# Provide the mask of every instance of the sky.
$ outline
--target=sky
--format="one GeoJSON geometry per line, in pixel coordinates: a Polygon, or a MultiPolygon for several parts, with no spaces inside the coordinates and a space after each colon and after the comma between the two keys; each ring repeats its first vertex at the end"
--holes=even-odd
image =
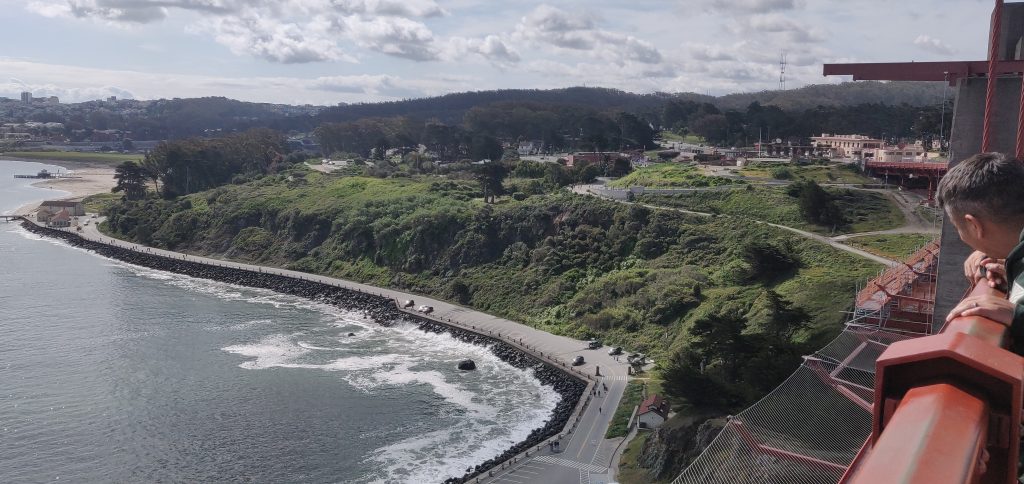
{"type": "Polygon", "coordinates": [[[0,96],[17,98],[22,90],[71,102],[113,97],[141,99],[223,96],[246,101],[321,105],[396,100],[459,92],[511,88],[542,89],[576,86],[607,87],[633,92],[695,92],[716,95],[774,89],[779,87],[780,55],[787,54],[787,88],[845,80],[821,77],[822,63],[960,60],[983,60],[992,0],[631,0],[625,1],[433,0],[0,0],[0,96]]]}

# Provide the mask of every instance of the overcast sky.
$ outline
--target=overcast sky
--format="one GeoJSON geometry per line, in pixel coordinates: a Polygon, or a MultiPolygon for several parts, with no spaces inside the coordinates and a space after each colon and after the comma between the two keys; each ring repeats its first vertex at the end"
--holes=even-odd
{"type": "Polygon", "coordinates": [[[695,92],[717,94],[777,88],[780,52],[788,52],[788,87],[840,81],[821,77],[821,63],[983,59],[992,0],[631,0],[625,1],[431,0],[0,0],[0,96],[17,97],[22,90],[71,102],[110,96],[141,99],[208,96],[225,96],[241,100],[297,104],[330,104],[399,99],[473,90],[599,86],[638,92],[695,92]]]}

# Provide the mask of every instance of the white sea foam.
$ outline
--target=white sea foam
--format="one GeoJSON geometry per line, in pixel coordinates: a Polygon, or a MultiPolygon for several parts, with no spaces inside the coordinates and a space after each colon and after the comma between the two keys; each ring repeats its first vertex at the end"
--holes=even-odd
{"type": "Polygon", "coordinates": [[[274,320],[266,319],[258,319],[246,321],[232,325],[229,327],[231,330],[242,331],[249,330],[254,328],[266,326],[272,324],[274,320]]]}
{"type": "Polygon", "coordinates": [[[285,335],[275,335],[263,339],[259,343],[244,345],[235,345],[222,348],[222,350],[255,359],[241,363],[240,367],[248,369],[261,369],[287,365],[295,358],[310,351],[293,344],[285,335]]]}
{"type": "Polygon", "coordinates": [[[435,482],[465,473],[466,469],[496,456],[516,443],[525,439],[533,429],[543,426],[549,417],[551,409],[558,403],[558,395],[549,389],[530,388],[529,379],[516,382],[522,386],[519,392],[510,387],[492,387],[488,393],[492,404],[501,409],[495,416],[494,421],[482,421],[476,418],[467,418],[448,428],[409,438],[375,450],[368,461],[372,467],[383,469],[386,476],[373,482],[435,482]],[[517,400],[523,394],[533,394],[539,390],[539,399],[517,400]]]}

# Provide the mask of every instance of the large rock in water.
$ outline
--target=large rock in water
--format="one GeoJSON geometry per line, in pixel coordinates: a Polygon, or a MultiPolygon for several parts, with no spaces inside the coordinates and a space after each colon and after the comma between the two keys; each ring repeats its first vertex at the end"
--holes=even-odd
{"type": "Polygon", "coordinates": [[[466,359],[458,362],[458,369],[461,370],[468,371],[475,370],[476,366],[474,361],[470,359],[466,359]]]}

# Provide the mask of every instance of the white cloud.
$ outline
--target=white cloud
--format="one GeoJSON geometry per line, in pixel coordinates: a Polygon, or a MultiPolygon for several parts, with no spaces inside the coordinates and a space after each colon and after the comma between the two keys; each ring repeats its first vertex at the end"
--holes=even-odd
{"type": "Polygon", "coordinates": [[[342,52],[334,39],[339,29],[338,25],[326,19],[318,17],[305,24],[275,22],[258,15],[246,15],[239,17],[216,17],[203,23],[205,30],[211,32],[216,40],[237,54],[249,54],[271,61],[283,63],[300,63],[331,60],[354,60],[342,52]]]}
{"type": "Polygon", "coordinates": [[[922,34],[917,37],[914,41],[913,44],[923,50],[933,53],[947,55],[953,54],[956,51],[941,41],[940,39],[935,38],[922,34]]]}
{"type": "Polygon", "coordinates": [[[738,34],[742,34],[746,31],[754,31],[782,35],[791,42],[800,44],[809,43],[818,43],[824,41],[826,37],[824,31],[820,28],[797,20],[791,17],[778,14],[757,14],[743,19],[735,26],[734,31],[738,34]]]}
{"type": "Polygon", "coordinates": [[[425,18],[445,15],[446,11],[433,0],[331,0],[330,4],[339,11],[346,14],[376,15],[425,18]]]}
{"type": "Polygon", "coordinates": [[[709,0],[706,5],[713,11],[727,12],[737,15],[755,14],[796,9],[804,4],[801,0],[709,0]]]}
{"type": "Polygon", "coordinates": [[[418,61],[436,60],[439,56],[432,31],[420,22],[400,17],[377,17],[372,19],[356,16],[345,18],[344,22],[353,40],[360,45],[386,54],[418,61]]]}
{"type": "Polygon", "coordinates": [[[455,37],[450,38],[444,53],[446,60],[455,62],[471,54],[478,55],[499,67],[506,68],[521,61],[521,57],[518,51],[509,45],[507,41],[496,35],[488,35],[482,39],[455,37]]]}
{"type": "MultiPolygon", "coordinates": [[[[92,0],[35,0],[28,5],[28,10],[47,17],[62,17],[97,20],[117,24],[149,23],[164,20],[173,9],[203,14],[203,20],[189,30],[209,32],[216,41],[228,47],[234,54],[247,54],[270,61],[284,63],[300,63],[339,60],[355,60],[341,47],[346,41],[373,51],[419,61],[438,59],[438,49],[434,44],[434,34],[424,23],[413,19],[439,17],[447,13],[433,0],[92,0]]],[[[500,48],[492,40],[489,47],[500,48]]]]}
{"type": "Polygon", "coordinates": [[[566,50],[581,51],[593,57],[597,57],[619,65],[630,63],[657,64],[663,61],[662,53],[651,43],[633,36],[599,28],[593,18],[586,15],[571,14],[563,10],[545,4],[538,7],[523,18],[516,27],[515,38],[536,44],[545,44],[566,50]]]}

